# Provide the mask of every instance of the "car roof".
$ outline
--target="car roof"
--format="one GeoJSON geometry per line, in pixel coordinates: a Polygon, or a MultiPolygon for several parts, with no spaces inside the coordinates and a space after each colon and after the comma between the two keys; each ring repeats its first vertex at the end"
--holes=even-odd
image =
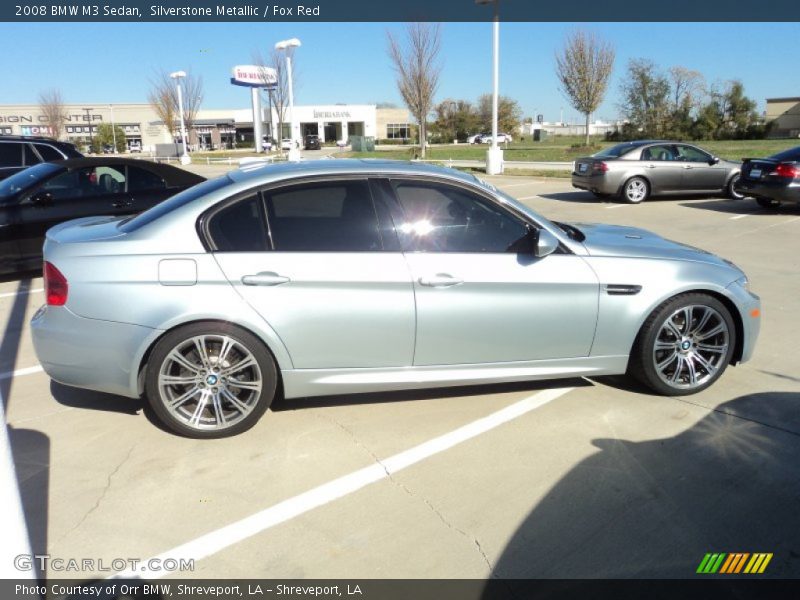
{"type": "Polygon", "coordinates": [[[252,163],[228,174],[231,180],[238,182],[263,183],[290,178],[319,175],[343,175],[347,174],[376,175],[384,174],[393,175],[419,175],[440,176],[473,183],[477,180],[470,174],[454,169],[418,162],[382,159],[321,159],[317,160],[304,160],[295,162],[271,163],[252,163]]]}
{"type": "Polygon", "coordinates": [[[170,185],[193,185],[205,180],[206,178],[168,164],[154,162],[146,160],[118,157],[98,156],[93,157],[72,158],[50,162],[56,165],[71,169],[77,168],[107,166],[133,166],[143,168],[157,174],[167,180],[170,185]]]}

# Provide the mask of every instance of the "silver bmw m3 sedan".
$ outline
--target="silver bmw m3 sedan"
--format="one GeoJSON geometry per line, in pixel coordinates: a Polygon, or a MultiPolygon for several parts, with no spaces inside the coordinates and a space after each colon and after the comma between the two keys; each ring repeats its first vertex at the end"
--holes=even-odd
{"type": "Polygon", "coordinates": [[[207,438],[233,435],[252,427],[279,392],[286,398],[555,378],[629,373],[658,394],[681,395],[702,391],[719,378],[727,366],[749,359],[759,332],[760,300],[749,291],[746,275],[729,261],[638,228],[552,222],[474,176],[449,169],[391,161],[330,160],[244,168],[195,186],[132,218],[96,217],[73,221],[49,229],[44,247],[46,303],[31,320],[35,350],[46,373],[63,384],[130,397],[145,396],[166,426],[183,435],[207,438]]]}

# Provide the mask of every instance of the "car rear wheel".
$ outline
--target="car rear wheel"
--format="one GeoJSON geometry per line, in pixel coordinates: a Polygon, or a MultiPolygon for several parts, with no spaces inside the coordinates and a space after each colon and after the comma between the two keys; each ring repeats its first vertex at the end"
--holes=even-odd
{"type": "Polygon", "coordinates": [[[155,413],[168,428],[184,436],[196,438],[221,438],[241,433],[254,425],[272,403],[277,387],[277,371],[273,358],[260,340],[248,332],[234,326],[213,322],[192,324],[177,329],[165,335],[155,346],[148,362],[145,384],[147,398],[155,413]]]}
{"type": "Polygon", "coordinates": [[[740,179],[740,175],[736,173],[729,181],[726,188],[726,193],[729,198],[736,200],[743,199],[745,195],[736,189],[740,179]]]}
{"type": "Polygon", "coordinates": [[[650,190],[648,182],[644,178],[638,177],[633,177],[626,182],[623,187],[623,197],[627,202],[635,204],[643,202],[649,195],[650,190]]]}
{"type": "Polygon", "coordinates": [[[668,396],[693,394],[702,391],[711,385],[722,375],[730,361],[735,345],[735,326],[729,310],[717,299],[704,294],[689,293],[677,296],[663,303],[650,315],[639,333],[632,352],[628,372],[655,392],[668,396]]]}
{"type": "Polygon", "coordinates": [[[780,207],[780,202],[773,199],[767,198],[756,198],[756,203],[763,208],[773,209],[774,210],[780,207]]]}

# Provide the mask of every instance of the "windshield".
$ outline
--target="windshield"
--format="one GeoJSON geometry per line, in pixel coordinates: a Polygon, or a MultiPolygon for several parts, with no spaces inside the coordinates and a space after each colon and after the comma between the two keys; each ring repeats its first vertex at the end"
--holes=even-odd
{"type": "Polygon", "coordinates": [[[602,157],[617,158],[636,148],[637,147],[629,143],[622,143],[602,150],[594,154],[593,156],[598,157],[602,157]]]}
{"type": "Polygon", "coordinates": [[[58,171],[62,170],[62,167],[51,163],[40,163],[17,173],[1,181],[0,182],[0,202],[7,200],[12,196],[20,192],[30,188],[44,180],[48,176],[58,171]]]}
{"type": "Polygon", "coordinates": [[[128,233],[132,232],[150,223],[164,215],[185,205],[202,196],[225,186],[231,183],[231,179],[227,176],[223,176],[218,178],[206,181],[191,187],[173,196],[167,200],[156,205],[152,208],[139,214],[131,219],[121,222],[119,227],[123,232],[128,233]]]}

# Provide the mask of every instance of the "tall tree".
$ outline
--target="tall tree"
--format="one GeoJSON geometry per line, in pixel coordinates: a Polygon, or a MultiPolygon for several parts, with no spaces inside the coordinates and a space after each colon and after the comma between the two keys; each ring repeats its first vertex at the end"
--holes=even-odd
{"type": "Polygon", "coordinates": [[[670,111],[670,102],[671,90],[669,81],[651,60],[644,59],[633,59],[629,61],[626,77],[621,86],[622,96],[621,109],[625,116],[631,123],[644,137],[661,137],[666,130],[670,111]]]}
{"type": "MultiPolygon", "coordinates": [[[[150,80],[151,86],[148,95],[148,100],[156,113],[168,129],[173,138],[180,133],[180,119],[177,86],[177,82],[165,71],[160,71],[150,80]]],[[[181,80],[184,123],[187,131],[187,137],[193,128],[204,95],[202,78],[191,73],[187,73],[181,80]]]]}
{"type": "MultiPolygon", "coordinates": [[[[517,133],[522,117],[522,111],[517,101],[505,96],[498,96],[498,133],[504,133],[514,135],[517,133]]],[[[478,114],[482,131],[491,131],[492,127],[492,94],[482,94],[478,100],[478,114]]]]}
{"type": "MultiPolygon", "coordinates": [[[[267,59],[259,52],[253,52],[253,62],[262,69],[274,69],[276,79],[275,88],[267,94],[267,104],[269,108],[270,127],[272,128],[272,109],[274,108],[278,121],[277,131],[272,131],[272,137],[276,138],[279,153],[282,154],[283,150],[280,142],[283,137],[283,125],[286,121],[286,112],[289,104],[288,95],[288,76],[285,56],[281,51],[273,49],[267,59]]],[[[296,61],[293,56],[293,66],[296,61]]]]}
{"type": "Polygon", "coordinates": [[[585,143],[589,146],[589,130],[590,116],[599,106],[605,95],[615,59],[615,50],[611,44],[602,40],[593,33],[579,30],[567,35],[563,50],[556,54],[556,74],[559,80],[562,93],[574,108],[585,115],[586,136],[585,143]]]}
{"type": "Polygon", "coordinates": [[[61,139],[65,121],[65,109],[63,99],[59,90],[53,88],[39,93],[39,106],[41,113],[45,116],[50,128],[52,137],[56,139],[61,139]]]}
{"type": "Polygon", "coordinates": [[[406,26],[406,39],[404,44],[390,32],[387,31],[388,53],[397,75],[397,85],[403,100],[418,124],[422,159],[426,156],[427,117],[433,106],[433,101],[438,85],[441,68],[437,61],[440,50],[440,30],[438,24],[413,23],[406,26]]]}
{"type": "Polygon", "coordinates": [[[469,101],[463,100],[446,99],[434,107],[435,118],[434,126],[439,134],[446,139],[452,139],[465,140],[469,134],[477,132],[480,127],[479,117],[473,105],[469,101]]]}

